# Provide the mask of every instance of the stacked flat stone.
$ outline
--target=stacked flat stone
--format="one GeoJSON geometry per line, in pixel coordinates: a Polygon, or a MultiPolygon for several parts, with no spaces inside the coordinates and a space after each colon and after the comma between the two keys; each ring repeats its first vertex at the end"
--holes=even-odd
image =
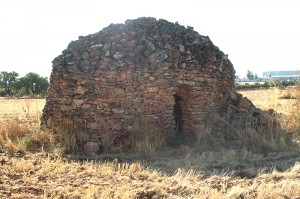
{"type": "Polygon", "coordinates": [[[235,72],[231,63],[227,56],[215,46],[207,36],[201,36],[191,27],[186,28],[178,24],[152,18],[139,18],[134,20],[128,20],[123,24],[112,24],[97,33],[82,37],[81,35],[77,41],[72,41],[63,53],[54,59],[48,96],[42,119],[49,128],[71,125],[77,130],[73,133],[84,132],[92,136],[100,136],[107,133],[114,134],[125,133],[131,129],[136,117],[149,118],[162,128],[176,128],[174,116],[175,95],[180,97],[179,103],[181,110],[182,132],[186,134],[195,133],[202,128],[208,113],[226,113],[231,101],[231,95],[234,91],[234,78],[235,72]]]}

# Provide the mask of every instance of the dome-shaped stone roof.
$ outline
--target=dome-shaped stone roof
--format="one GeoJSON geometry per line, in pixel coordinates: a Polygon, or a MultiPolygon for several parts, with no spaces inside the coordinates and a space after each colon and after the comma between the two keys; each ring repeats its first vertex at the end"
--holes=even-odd
{"type": "Polygon", "coordinates": [[[170,69],[189,69],[213,66],[212,70],[222,71],[221,67],[226,67],[229,72],[233,74],[234,72],[232,65],[225,54],[215,46],[207,36],[202,36],[195,31],[190,27],[185,28],[177,23],[172,23],[165,20],[152,18],[139,18],[134,20],[128,20],[123,24],[112,24],[98,32],[84,37],[80,36],[79,40],[71,42],[66,50],[53,61],[54,65],[70,65],[76,64],[79,69],[88,65],[107,71],[110,70],[119,70],[124,67],[145,68],[152,70],[168,67],[170,69]]]}

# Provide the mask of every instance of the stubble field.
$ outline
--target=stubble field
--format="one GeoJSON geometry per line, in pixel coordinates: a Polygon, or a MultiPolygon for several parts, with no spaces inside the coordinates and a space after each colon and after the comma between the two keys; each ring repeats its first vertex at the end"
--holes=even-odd
{"type": "Polygon", "coordinates": [[[28,98],[22,99],[12,98],[8,99],[6,98],[0,97],[0,121],[3,121],[9,119],[15,119],[24,120],[27,116],[34,117],[40,117],[42,112],[42,110],[45,105],[45,99],[34,99],[28,98]]]}
{"type": "Polygon", "coordinates": [[[39,129],[39,119],[43,107],[45,103],[45,99],[0,99],[0,198],[295,198],[300,198],[300,174],[299,123],[292,115],[297,108],[296,103],[296,88],[278,89],[244,91],[240,92],[251,100],[256,106],[264,110],[273,109],[277,112],[283,114],[282,124],[293,141],[294,146],[284,150],[275,149],[266,153],[256,153],[250,150],[231,148],[222,148],[210,151],[198,151],[188,146],[182,146],[178,148],[168,148],[150,155],[130,154],[112,154],[108,153],[102,154],[92,160],[86,160],[81,156],[64,154],[60,145],[54,141],[51,132],[39,129]]]}

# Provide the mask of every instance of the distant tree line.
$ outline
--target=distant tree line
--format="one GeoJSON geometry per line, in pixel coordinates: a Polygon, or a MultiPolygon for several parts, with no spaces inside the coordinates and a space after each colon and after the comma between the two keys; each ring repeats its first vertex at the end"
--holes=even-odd
{"type": "MultiPolygon", "coordinates": [[[[252,71],[248,70],[247,69],[246,76],[247,80],[255,80],[260,79],[257,74],[252,71]]],[[[240,76],[239,75],[235,75],[235,79],[238,79],[236,80],[240,79],[240,76]]]]}
{"type": "Polygon", "coordinates": [[[278,81],[264,82],[263,84],[259,83],[253,83],[255,84],[247,83],[235,83],[235,86],[236,90],[244,90],[255,89],[264,88],[279,87],[284,88],[282,87],[293,86],[299,85],[299,80],[280,80],[282,81],[278,81]]]}
{"type": "Polygon", "coordinates": [[[30,72],[25,75],[25,76],[21,77],[20,78],[18,73],[14,71],[10,72],[5,71],[1,71],[0,74],[0,95],[3,96],[7,95],[9,96],[18,95],[16,96],[29,95],[42,95],[47,93],[48,85],[49,87],[49,82],[47,77],[43,77],[37,74],[38,73],[30,72]]]}
{"type": "Polygon", "coordinates": [[[256,79],[258,79],[258,75],[253,73],[252,71],[248,70],[247,71],[246,75],[247,79],[251,80],[256,79]]]}

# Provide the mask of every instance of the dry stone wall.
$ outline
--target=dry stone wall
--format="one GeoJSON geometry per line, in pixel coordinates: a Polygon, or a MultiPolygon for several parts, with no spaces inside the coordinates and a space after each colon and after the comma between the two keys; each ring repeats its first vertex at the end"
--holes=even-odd
{"type": "Polygon", "coordinates": [[[235,72],[231,63],[227,56],[214,45],[208,37],[199,35],[192,27],[185,27],[178,24],[152,18],[140,18],[133,20],[128,20],[123,24],[112,24],[97,33],[82,37],[70,43],[65,51],[53,60],[53,69],[51,75],[49,92],[42,119],[45,124],[51,128],[67,124],[72,124],[77,132],[85,132],[91,136],[100,136],[106,133],[117,134],[125,133],[132,128],[135,117],[141,117],[150,118],[163,128],[179,128],[185,134],[194,133],[203,128],[204,120],[209,113],[216,113],[227,112],[229,106],[232,102],[232,93],[234,93],[234,76],[235,72]]]}

